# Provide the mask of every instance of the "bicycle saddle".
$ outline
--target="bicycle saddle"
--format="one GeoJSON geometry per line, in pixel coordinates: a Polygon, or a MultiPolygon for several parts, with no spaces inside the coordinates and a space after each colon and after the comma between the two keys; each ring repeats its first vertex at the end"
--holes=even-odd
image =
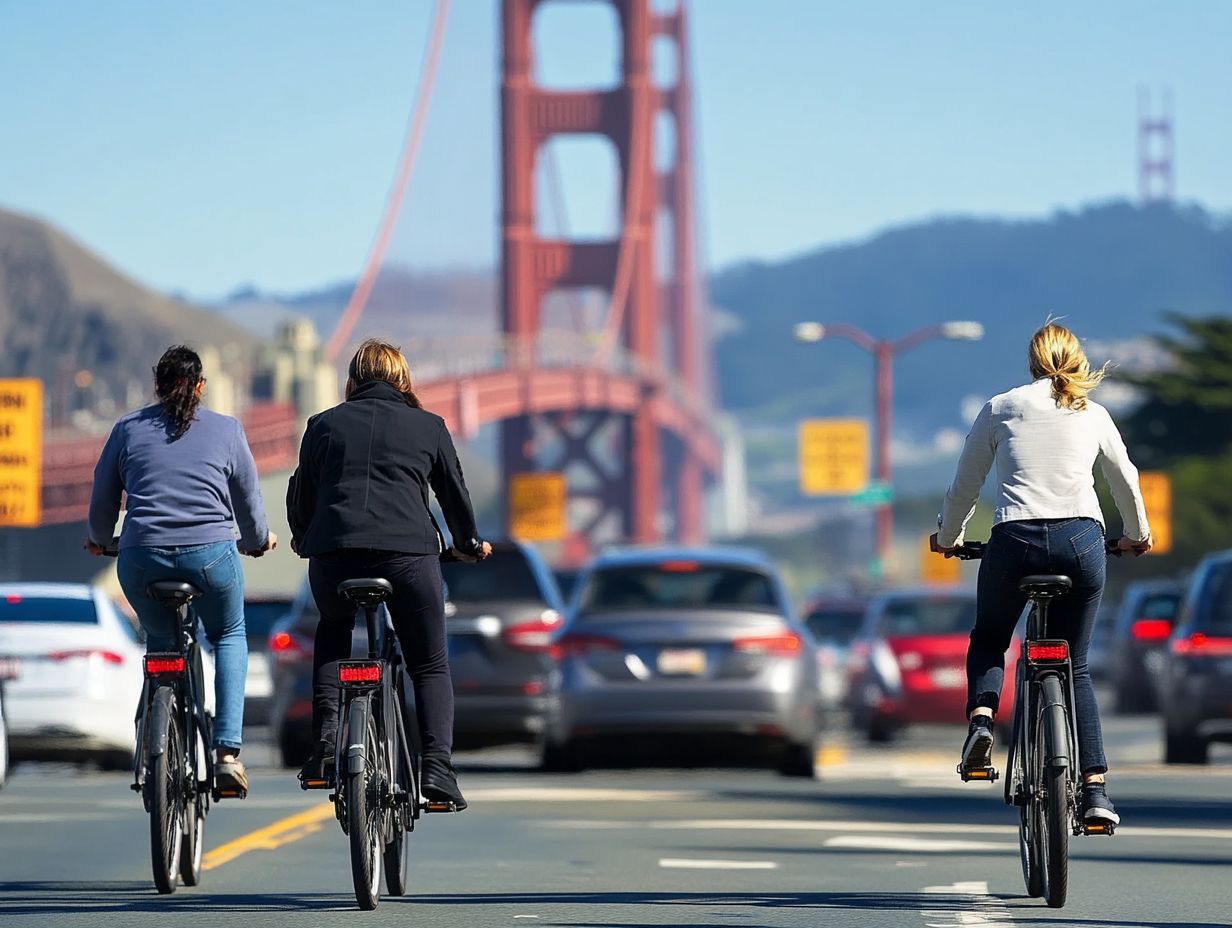
{"type": "Polygon", "coordinates": [[[1073,586],[1073,582],[1070,577],[1064,575],[1048,574],[1033,575],[1022,578],[1019,583],[1019,590],[1031,597],[1053,597],[1058,596],[1070,590],[1073,586]]]}
{"type": "Polygon", "coordinates": [[[393,594],[392,584],[388,580],[381,578],[359,578],[342,582],[337,588],[337,592],[357,605],[377,605],[393,594]]]}
{"type": "Polygon", "coordinates": [[[183,605],[202,595],[202,591],[190,583],[184,581],[168,580],[151,582],[147,587],[147,595],[159,602],[164,604],[183,605]]]}

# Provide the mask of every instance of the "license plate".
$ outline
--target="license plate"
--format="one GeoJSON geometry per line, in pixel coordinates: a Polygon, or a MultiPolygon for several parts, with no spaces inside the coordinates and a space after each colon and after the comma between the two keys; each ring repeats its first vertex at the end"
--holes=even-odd
{"type": "Polygon", "coordinates": [[[0,681],[9,681],[18,679],[21,675],[21,662],[19,658],[13,657],[0,657],[0,681]]]}
{"type": "Polygon", "coordinates": [[[947,667],[933,670],[931,674],[931,680],[936,687],[944,689],[956,689],[965,686],[966,680],[965,670],[957,668],[947,667]]]}
{"type": "Polygon", "coordinates": [[[660,674],[669,675],[699,675],[705,672],[706,663],[704,650],[696,649],[667,649],[660,652],[658,658],[658,670],[660,674]]]}

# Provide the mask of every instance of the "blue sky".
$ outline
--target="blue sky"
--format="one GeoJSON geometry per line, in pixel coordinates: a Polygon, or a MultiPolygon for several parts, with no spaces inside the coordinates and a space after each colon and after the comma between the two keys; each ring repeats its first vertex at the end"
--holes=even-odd
{"type": "MultiPolygon", "coordinates": [[[[811,0],[693,0],[692,13],[707,262],[714,267],[747,258],[772,259],[944,212],[1034,216],[1084,202],[1136,195],[1135,128],[1137,86],[1171,87],[1176,100],[1178,195],[1220,211],[1232,209],[1232,127],[1226,100],[1232,81],[1232,4],[1212,1],[1169,4],[1139,0],[1044,1],[1028,5],[900,0],[860,3],[811,0]]],[[[429,20],[429,2],[168,3],[157,0],[0,4],[0,105],[0,205],[49,218],[146,283],[209,297],[246,282],[285,292],[355,276],[372,239],[402,140],[429,20]]],[[[497,251],[497,6],[495,0],[454,0],[436,98],[391,259],[418,267],[492,265],[497,251]]],[[[537,26],[543,80],[559,85],[609,80],[616,67],[610,12],[601,6],[548,3],[537,26]]],[[[610,156],[598,142],[563,145],[557,154],[571,230],[601,233],[615,218],[610,156]]]]}

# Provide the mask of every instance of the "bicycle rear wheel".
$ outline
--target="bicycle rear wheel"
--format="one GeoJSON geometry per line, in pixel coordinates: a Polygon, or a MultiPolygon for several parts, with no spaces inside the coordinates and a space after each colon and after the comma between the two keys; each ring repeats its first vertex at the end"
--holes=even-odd
{"type": "Polygon", "coordinates": [[[383,853],[386,892],[392,896],[402,896],[406,894],[409,835],[407,824],[414,814],[414,804],[417,800],[417,791],[412,780],[412,773],[407,764],[406,727],[404,721],[402,689],[397,686],[392,703],[393,718],[386,720],[394,761],[395,778],[392,790],[401,800],[387,816],[386,842],[383,853]]]}
{"type": "Polygon", "coordinates": [[[369,696],[356,698],[351,704],[349,716],[349,742],[354,744],[362,731],[364,750],[362,762],[357,764],[348,756],[345,776],[348,835],[354,888],[357,901],[362,910],[376,909],[380,896],[381,858],[384,845],[384,818],[382,806],[382,770],[375,719],[369,696]]]}
{"type": "Polygon", "coordinates": [[[184,823],[183,780],[184,761],[183,748],[176,716],[176,702],[173,694],[165,698],[166,714],[155,711],[152,715],[154,719],[165,720],[165,749],[151,759],[147,779],[149,794],[151,857],[155,887],[161,895],[175,892],[178,883],[184,823]]]}
{"type": "Polygon", "coordinates": [[[1041,760],[1042,796],[1039,815],[1043,833],[1043,861],[1046,873],[1044,899],[1050,907],[1062,907],[1066,904],[1068,884],[1068,840],[1070,832],[1070,767],[1073,757],[1069,741],[1069,722],[1061,679],[1050,675],[1042,681],[1043,711],[1040,718],[1039,756],[1041,760]]]}

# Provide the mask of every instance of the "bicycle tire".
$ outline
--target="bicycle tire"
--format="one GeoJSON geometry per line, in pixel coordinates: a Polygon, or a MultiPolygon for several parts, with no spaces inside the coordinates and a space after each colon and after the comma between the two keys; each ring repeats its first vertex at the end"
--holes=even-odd
{"type": "Polygon", "coordinates": [[[349,741],[354,744],[359,732],[363,732],[364,755],[360,764],[350,757],[346,757],[347,769],[345,774],[347,827],[354,889],[357,902],[362,910],[374,910],[379,903],[381,870],[379,863],[384,844],[380,788],[381,770],[376,733],[376,721],[371,709],[370,696],[356,698],[351,704],[349,714],[349,741]]]}
{"type": "Polygon", "coordinates": [[[186,815],[184,834],[185,840],[181,848],[179,867],[180,881],[186,886],[192,887],[200,884],[204,849],[204,838],[206,814],[203,794],[199,792],[196,796],[190,813],[186,815]]]}
{"type": "Polygon", "coordinates": [[[165,716],[167,725],[165,749],[151,759],[148,774],[151,850],[151,858],[155,887],[160,894],[173,894],[178,885],[181,848],[183,836],[183,753],[176,716],[175,696],[170,696],[165,716]]]}
{"type": "Polygon", "coordinates": [[[1045,901],[1050,907],[1059,908],[1066,904],[1068,884],[1068,843],[1070,831],[1070,793],[1069,789],[1071,754],[1068,734],[1069,722],[1062,682],[1057,676],[1046,676],[1041,682],[1043,709],[1040,715],[1040,737],[1039,742],[1043,791],[1039,812],[1044,837],[1045,901]]]}
{"type": "Polygon", "coordinates": [[[404,701],[399,687],[395,687],[394,696],[390,703],[393,707],[392,724],[387,724],[392,749],[395,777],[394,788],[411,807],[396,808],[388,817],[387,839],[383,853],[383,857],[386,891],[390,896],[402,896],[406,894],[407,880],[409,832],[406,826],[417,799],[417,791],[406,762],[406,729],[404,717],[404,701]]]}
{"type": "Polygon", "coordinates": [[[1029,754],[1026,750],[1026,740],[1019,733],[1027,709],[1024,705],[1016,714],[1014,729],[1015,734],[1009,771],[1010,783],[1016,782],[1019,792],[1016,801],[1019,817],[1018,835],[1021,867],[1026,892],[1030,898],[1041,898],[1044,892],[1043,879],[1037,844],[1037,831],[1033,822],[1035,806],[1031,798],[1034,794],[1033,777],[1029,776],[1029,768],[1024,761],[1024,755],[1029,754]]]}

